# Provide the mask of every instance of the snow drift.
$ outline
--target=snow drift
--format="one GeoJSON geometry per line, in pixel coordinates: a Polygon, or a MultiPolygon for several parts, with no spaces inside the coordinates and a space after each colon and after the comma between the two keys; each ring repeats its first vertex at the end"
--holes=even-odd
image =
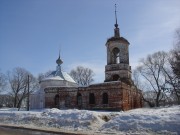
{"type": "Polygon", "coordinates": [[[132,110],[131,111],[123,112],[90,111],[86,110],[68,109],[70,110],[49,109],[29,111],[17,111],[13,109],[0,109],[0,124],[18,125],[28,127],[51,128],[55,128],[60,130],[86,133],[107,134],[113,134],[111,133],[118,134],[156,134],[180,134],[180,106],[172,106],[174,107],[169,107],[150,109],[145,108],[132,110]]]}

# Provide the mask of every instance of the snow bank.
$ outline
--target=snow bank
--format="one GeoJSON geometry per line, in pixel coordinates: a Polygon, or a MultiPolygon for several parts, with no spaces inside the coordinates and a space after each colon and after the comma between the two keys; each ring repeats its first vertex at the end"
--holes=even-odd
{"type": "Polygon", "coordinates": [[[84,110],[82,111],[76,109],[66,110],[61,110],[53,108],[54,109],[46,109],[42,111],[29,111],[31,112],[23,111],[0,111],[0,123],[3,124],[8,124],[23,125],[27,125],[33,127],[44,127],[63,128],[67,130],[75,130],[73,131],[80,130],[90,130],[95,129],[96,131],[98,127],[95,126],[98,125],[99,125],[102,120],[96,115],[93,112],[84,110]]]}
{"type": "Polygon", "coordinates": [[[90,111],[84,110],[80,110],[82,111],[75,109],[71,110],[67,110],[51,109],[47,109],[49,110],[45,110],[41,115],[46,118],[49,122],[44,126],[47,126],[70,129],[77,130],[88,130],[97,129],[96,125],[100,124],[101,121],[99,117],[92,112],[90,111]]]}
{"type": "Polygon", "coordinates": [[[125,112],[103,112],[99,111],[77,110],[78,109],[61,110],[53,108],[54,109],[46,109],[39,111],[17,111],[14,109],[9,110],[7,109],[0,109],[0,124],[22,125],[28,127],[52,128],[61,129],[70,131],[91,132],[99,134],[113,134],[111,133],[120,134],[180,134],[180,106],[176,106],[172,107],[161,108],[151,109],[137,109],[125,112]]]}
{"type": "Polygon", "coordinates": [[[122,113],[112,119],[108,122],[103,125],[100,129],[100,130],[105,131],[115,131],[115,132],[119,131],[127,133],[138,133],[142,132],[151,133],[173,134],[180,134],[180,106],[175,106],[173,107],[162,108],[156,109],[137,109],[122,113]]]}

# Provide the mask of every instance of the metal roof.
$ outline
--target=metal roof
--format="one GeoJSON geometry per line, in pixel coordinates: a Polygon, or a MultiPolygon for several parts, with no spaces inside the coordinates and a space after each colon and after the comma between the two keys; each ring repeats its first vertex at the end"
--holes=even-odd
{"type": "Polygon", "coordinates": [[[72,77],[66,72],[59,70],[58,71],[58,67],[57,70],[52,72],[50,72],[52,73],[48,75],[47,78],[43,79],[44,80],[56,80],[60,81],[64,80],[70,82],[76,83],[72,77]]]}

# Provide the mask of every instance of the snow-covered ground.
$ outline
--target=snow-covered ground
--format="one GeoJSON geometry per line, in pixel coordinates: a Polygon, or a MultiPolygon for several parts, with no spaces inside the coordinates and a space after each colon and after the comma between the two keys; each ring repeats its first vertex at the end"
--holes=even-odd
{"type": "Polygon", "coordinates": [[[16,109],[0,109],[0,124],[2,124],[28,127],[33,128],[37,128],[54,130],[55,129],[61,131],[74,132],[88,134],[129,134],[127,135],[134,134],[141,134],[145,135],[154,134],[176,135],[180,134],[180,106],[171,106],[173,107],[153,108],[155,109],[145,108],[132,110],[124,112],[115,112],[97,111],[79,110],[75,109],[63,110],[59,110],[54,108],[52,109],[37,110],[31,111],[16,111],[16,109]]]}

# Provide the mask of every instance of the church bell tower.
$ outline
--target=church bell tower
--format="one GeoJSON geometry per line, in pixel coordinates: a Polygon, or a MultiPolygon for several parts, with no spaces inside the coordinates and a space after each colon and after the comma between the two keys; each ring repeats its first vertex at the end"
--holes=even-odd
{"type": "Polygon", "coordinates": [[[131,80],[131,68],[129,65],[129,42],[124,38],[120,36],[120,31],[118,27],[117,19],[116,8],[116,3],[115,5],[115,21],[114,36],[108,39],[106,43],[107,53],[107,64],[105,67],[105,82],[116,81],[124,81],[131,80]]]}

